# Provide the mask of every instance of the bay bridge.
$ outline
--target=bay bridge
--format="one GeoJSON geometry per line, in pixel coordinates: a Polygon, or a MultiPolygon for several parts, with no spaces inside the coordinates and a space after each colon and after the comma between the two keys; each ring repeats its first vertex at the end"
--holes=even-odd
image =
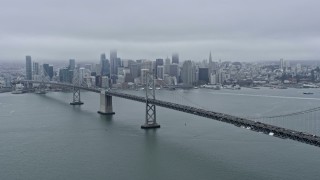
{"type": "MultiPolygon", "coordinates": [[[[115,114],[112,104],[112,97],[117,97],[139,102],[146,104],[145,123],[140,127],[144,129],[161,128],[157,121],[156,114],[156,106],[162,107],[195,115],[220,121],[226,123],[245,128],[261,133],[284,139],[289,139],[300,142],[320,147],[320,138],[318,135],[274,125],[259,121],[257,120],[263,119],[282,118],[319,111],[320,107],[282,115],[254,117],[241,117],[219,112],[212,111],[202,107],[197,106],[197,107],[161,100],[155,98],[155,87],[153,75],[147,74],[145,88],[145,96],[134,95],[114,90],[108,90],[97,88],[88,87],[79,83],[79,80],[74,81],[74,83],[66,83],[47,81],[43,81],[21,80],[20,83],[23,83],[30,87],[33,84],[39,84],[38,88],[46,88],[44,87],[47,85],[51,85],[59,87],[67,87],[73,89],[73,97],[71,105],[82,105],[80,90],[88,91],[100,94],[100,108],[98,112],[103,115],[111,115],[115,114]]],[[[40,90],[40,92],[44,92],[44,89],[40,90]]]]}

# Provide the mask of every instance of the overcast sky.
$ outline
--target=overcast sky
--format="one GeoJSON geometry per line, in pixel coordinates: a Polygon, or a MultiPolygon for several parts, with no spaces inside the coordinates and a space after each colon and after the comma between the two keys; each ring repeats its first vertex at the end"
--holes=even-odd
{"type": "Polygon", "coordinates": [[[208,59],[210,50],[214,60],[242,60],[249,61],[262,60],[295,59],[299,60],[304,59],[320,60],[320,0],[314,0],[87,0],[0,0],[0,60],[24,60],[26,55],[31,55],[34,60],[66,60],[73,58],[83,61],[85,60],[98,61],[101,53],[105,52],[109,58],[110,49],[117,49],[120,57],[126,59],[136,59],[145,58],[150,59],[170,57],[173,52],[179,52],[181,60],[191,59],[196,60],[208,59]]]}

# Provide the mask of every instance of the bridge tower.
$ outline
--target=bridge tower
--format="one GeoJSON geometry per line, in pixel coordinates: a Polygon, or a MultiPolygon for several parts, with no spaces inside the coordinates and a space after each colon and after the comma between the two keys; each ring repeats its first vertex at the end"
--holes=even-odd
{"type": "Polygon", "coordinates": [[[47,76],[45,71],[44,68],[41,72],[41,77],[40,75],[41,81],[35,92],[37,94],[46,94],[46,86],[45,82],[48,81],[50,81],[46,79],[47,76]]]}
{"type": "Polygon", "coordinates": [[[152,73],[145,73],[145,77],[146,83],[145,87],[146,95],[146,109],[145,124],[144,124],[140,127],[143,129],[147,129],[160,128],[160,126],[156,121],[156,107],[155,105],[150,103],[150,100],[155,100],[155,87],[154,72],[152,73]]]}
{"type": "Polygon", "coordinates": [[[46,84],[45,86],[44,80],[42,80],[37,89],[35,92],[37,94],[46,94],[46,89],[45,91],[46,87],[46,84]]]}
{"type": "Polygon", "coordinates": [[[103,89],[100,93],[100,110],[98,112],[99,114],[106,115],[112,115],[116,113],[114,111],[113,113],[112,100],[112,96],[106,95],[106,91],[104,90],[103,89]]]}
{"type": "Polygon", "coordinates": [[[72,105],[81,105],[85,103],[81,102],[80,90],[79,86],[80,88],[81,82],[80,84],[79,73],[79,68],[75,68],[77,69],[74,69],[73,78],[73,101],[69,104],[72,105]]]}

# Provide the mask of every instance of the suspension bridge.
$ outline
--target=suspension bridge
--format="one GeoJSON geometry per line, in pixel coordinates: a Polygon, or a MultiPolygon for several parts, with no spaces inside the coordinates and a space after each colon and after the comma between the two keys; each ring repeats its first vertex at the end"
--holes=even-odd
{"type": "Polygon", "coordinates": [[[237,126],[237,127],[241,127],[283,139],[288,139],[320,147],[320,137],[315,134],[311,134],[304,131],[295,130],[283,127],[283,126],[265,123],[266,119],[286,118],[299,115],[304,115],[310,113],[319,111],[320,107],[310,109],[297,112],[279,115],[271,116],[241,117],[215,111],[209,110],[200,106],[193,106],[176,103],[158,99],[155,98],[155,85],[153,75],[147,72],[145,79],[146,79],[145,86],[145,96],[134,95],[115,90],[107,90],[89,87],[80,83],[78,78],[76,76],[72,84],[66,83],[47,81],[41,81],[23,80],[19,83],[23,83],[30,87],[33,84],[39,84],[38,89],[39,92],[44,92],[45,85],[53,85],[59,87],[65,87],[72,88],[73,94],[71,105],[82,105],[80,90],[88,91],[100,94],[100,108],[97,112],[103,115],[111,115],[115,114],[112,104],[112,97],[122,98],[139,102],[146,104],[145,123],[140,127],[144,129],[161,128],[157,121],[156,114],[156,106],[162,107],[195,115],[212,119],[237,126]]]}

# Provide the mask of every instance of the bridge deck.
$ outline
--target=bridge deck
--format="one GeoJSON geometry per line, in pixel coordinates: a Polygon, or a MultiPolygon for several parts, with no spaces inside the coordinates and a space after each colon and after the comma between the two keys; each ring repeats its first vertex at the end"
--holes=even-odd
{"type": "MultiPolygon", "coordinates": [[[[208,118],[235,125],[241,127],[239,126],[249,127],[251,130],[265,133],[266,134],[273,133],[274,136],[281,138],[286,138],[316,146],[320,147],[320,137],[306,133],[288,129],[267,124],[250,120],[248,119],[238,117],[222,113],[215,112],[206,110],[199,108],[184,105],[153,99],[148,99],[149,103],[166,108],[188,113],[208,118]]],[[[108,95],[127,99],[140,102],[146,102],[146,98],[144,97],[122,93],[111,91],[106,91],[106,95],[108,95]]],[[[45,84],[49,84],[53,85],[69,87],[75,87],[71,84],[54,82],[45,82],[45,84]]],[[[89,91],[97,93],[102,92],[99,89],[76,86],[78,88],[89,91]]],[[[22,81],[28,83],[42,83],[39,81],[22,81]]]]}
{"type": "MultiPolygon", "coordinates": [[[[231,124],[238,126],[250,127],[251,130],[265,133],[266,134],[273,133],[274,136],[281,138],[288,138],[297,141],[302,142],[320,147],[320,137],[305,133],[280,127],[275,126],[242,118],[222,113],[215,112],[189,106],[174,103],[158,100],[148,99],[149,103],[154,104],[158,106],[184,112],[191,114],[208,118],[231,124]]],[[[146,102],[146,98],[133,95],[115,92],[107,91],[106,94],[113,96],[119,97],[136,101],[142,102],[146,102]]]]}

